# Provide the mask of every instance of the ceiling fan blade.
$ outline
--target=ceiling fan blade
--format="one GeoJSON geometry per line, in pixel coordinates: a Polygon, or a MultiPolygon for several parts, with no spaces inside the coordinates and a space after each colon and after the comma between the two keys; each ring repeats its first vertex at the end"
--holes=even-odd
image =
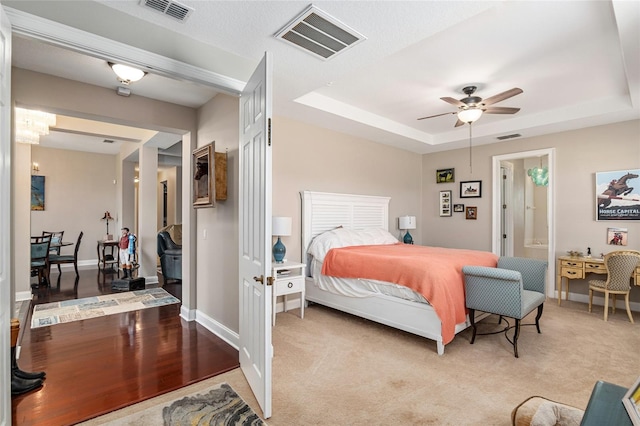
{"type": "Polygon", "coordinates": [[[492,114],[513,114],[517,113],[520,109],[521,108],[505,107],[490,107],[483,110],[485,113],[492,114]]]}
{"type": "Polygon", "coordinates": [[[443,113],[430,116],[419,118],[416,120],[420,120],[432,118],[446,115],[455,114],[457,113],[455,112],[446,112],[448,113],[443,113]]]}
{"type": "Polygon", "coordinates": [[[519,88],[514,88],[507,91],[498,94],[483,100],[481,104],[485,106],[488,106],[493,104],[504,100],[519,94],[523,93],[523,90],[519,88]]]}
{"type": "Polygon", "coordinates": [[[456,122],[454,127],[458,127],[463,125],[466,124],[466,123],[458,119],[457,122],[456,122]]]}
{"type": "Polygon", "coordinates": [[[440,99],[457,107],[466,107],[467,105],[459,100],[449,97],[441,97],[440,99]]]}

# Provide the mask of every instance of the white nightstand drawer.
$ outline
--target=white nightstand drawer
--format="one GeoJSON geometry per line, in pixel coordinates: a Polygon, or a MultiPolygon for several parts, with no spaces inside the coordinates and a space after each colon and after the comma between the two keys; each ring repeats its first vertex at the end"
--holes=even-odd
{"type": "Polygon", "coordinates": [[[304,289],[304,277],[300,276],[296,277],[286,278],[278,278],[275,283],[276,287],[275,289],[276,295],[282,295],[300,292],[304,289]]]}

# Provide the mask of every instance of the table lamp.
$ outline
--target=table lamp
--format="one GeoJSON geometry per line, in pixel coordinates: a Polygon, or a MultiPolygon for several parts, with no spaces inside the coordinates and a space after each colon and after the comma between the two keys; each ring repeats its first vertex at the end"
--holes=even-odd
{"type": "Polygon", "coordinates": [[[410,229],[416,229],[416,220],[415,216],[403,216],[398,218],[399,224],[398,228],[401,230],[406,230],[406,233],[403,238],[403,242],[406,244],[413,244],[413,239],[409,232],[410,229]]]}
{"type": "Polygon", "coordinates": [[[289,217],[277,217],[273,216],[272,219],[272,235],[277,237],[277,241],[273,247],[273,256],[276,263],[283,263],[284,257],[286,253],[286,249],[285,245],[281,241],[281,236],[291,236],[291,227],[292,219],[289,217]]]}

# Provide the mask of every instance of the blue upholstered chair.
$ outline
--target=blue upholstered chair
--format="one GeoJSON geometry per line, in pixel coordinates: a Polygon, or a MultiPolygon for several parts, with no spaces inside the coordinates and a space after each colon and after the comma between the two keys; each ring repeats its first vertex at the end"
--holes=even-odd
{"type": "MultiPolygon", "coordinates": [[[[545,287],[547,262],[534,259],[511,257],[499,257],[497,268],[477,266],[464,266],[462,270],[465,276],[466,305],[469,310],[469,316],[473,329],[471,344],[474,343],[477,331],[474,316],[476,310],[498,315],[500,324],[503,316],[515,319],[515,333],[512,341],[507,338],[513,345],[515,358],[518,358],[517,341],[519,336],[521,320],[536,308],[538,310],[535,322],[538,333],[540,333],[539,320],[542,314],[545,297],[545,287]]],[[[504,329],[506,337],[506,331],[511,327],[504,329]]]]}
{"type": "Polygon", "coordinates": [[[182,254],[181,250],[182,246],[175,243],[168,232],[164,231],[160,231],[157,235],[157,253],[160,259],[161,271],[163,276],[164,284],[166,284],[168,279],[178,280],[182,279],[181,269],[182,263],[182,254]]]}

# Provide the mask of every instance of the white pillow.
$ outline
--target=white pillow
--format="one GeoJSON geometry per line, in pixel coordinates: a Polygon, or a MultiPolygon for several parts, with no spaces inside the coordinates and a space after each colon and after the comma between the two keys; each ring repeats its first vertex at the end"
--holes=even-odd
{"type": "Polygon", "coordinates": [[[312,240],[307,253],[311,255],[317,260],[322,262],[330,249],[349,246],[394,244],[399,243],[397,239],[387,231],[381,228],[372,228],[356,230],[345,228],[337,228],[318,235],[312,240]]]}

